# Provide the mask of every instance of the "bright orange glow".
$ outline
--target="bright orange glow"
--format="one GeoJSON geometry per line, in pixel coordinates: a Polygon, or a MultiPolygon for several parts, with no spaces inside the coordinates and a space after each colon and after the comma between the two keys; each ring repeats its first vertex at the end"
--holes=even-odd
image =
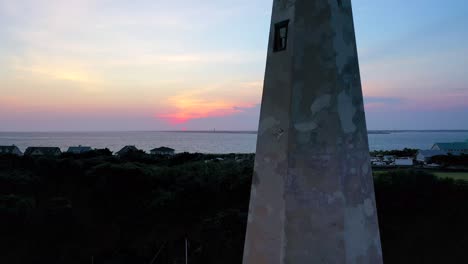
{"type": "Polygon", "coordinates": [[[251,104],[231,102],[221,99],[208,99],[192,98],[193,95],[182,95],[178,96],[172,97],[169,100],[169,105],[174,109],[167,113],[157,114],[156,117],[164,120],[172,125],[176,125],[185,123],[193,119],[227,116],[242,112],[241,108],[245,107],[246,108],[253,107],[255,104],[251,104]]]}

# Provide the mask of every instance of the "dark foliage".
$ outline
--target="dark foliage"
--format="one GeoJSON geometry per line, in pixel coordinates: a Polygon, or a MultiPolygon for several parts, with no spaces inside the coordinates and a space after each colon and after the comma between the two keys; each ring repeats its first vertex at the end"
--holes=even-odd
{"type": "Polygon", "coordinates": [[[440,164],[443,166],[448,167],[448,166],[467,167],[468,165],[468,155],[464,154],[460,155],[454,155],[448,154],[450,155],[441,155],[432,157],[429,163],[433,163],[440,164]]]}
{"type": "Polygon", "coordinates": [[[392,150],[386,151],[382,150],[372,151],[370,153],[371,156],[386,155],[390,155],[398,157],[413,157],[417,155],[418,149],[415,149],[405,148],[402,150],[392,150]]]}
{"type": "MultiPolygon", "coordinates": [[[[184,243],[188,239],[190,263],[217,264],[241,263],[253,163],[253,155],[209,155],[184,153],[171,157],[140,155],[116,158],[106,152],[101,155],[90,153],[78,155],[64,155],[59,158],[41,158],[0,156],[0,263],[18,264],[29,263],[91,263],[92,256],[95,263],[150,263],[157,254],[156,263],[184,263],[184,243]]],[[[465,226],[468,221],[468,186],[463,182],[439,180],[424,172],[392,171],[376,179],[377,201],[385,263],[466,263],[468,258],[465,254],[468,235],[465,226]]]]}
{"type": "Polygon", "coordinates": [[[391,171],[384,175],[379,176],[375,181],[378,212],[384,257],[385,263],[468,263],[468,257],[466,253],[466,246],[468,242],[468,232],[466,228],[468,221],[468,186],[466,181],[455,181],[447,179],[441,180],[426,172],[418,171],[391,171]]]}
{"type": "Polygon", "coordinates": [[[191,263],[218,263],[218,259],[225,259],[224,263],[237,263],[241,262],[252,169],[252,155],[246,155],[240,160],[231,155],[223,155],[223,160],[210,161],[216,156],[196,154],[180,154],[172,158],[143,155],[130,155],[120,159],[107,155],[101,156],[82,154],[78,155],[64,155],[59,158],[40,158],[0,156],[0,263],[90,263],[92,255],[96,263],[150,263],[158,250],[163,248],[155,263],[182,263],[185,239],[189,241],[189,254],[191,263]]]}
{"type": "Polygon", "coordinates": [[[112,151],[111,151],[107,148],[103,149],[94,149],[90,151],[83,153],[80,154],[68,153],[67,152],[62,154],[62,157],[79,158],[84,158],[103,157],[108,157],[112,156],[112,151]]]}

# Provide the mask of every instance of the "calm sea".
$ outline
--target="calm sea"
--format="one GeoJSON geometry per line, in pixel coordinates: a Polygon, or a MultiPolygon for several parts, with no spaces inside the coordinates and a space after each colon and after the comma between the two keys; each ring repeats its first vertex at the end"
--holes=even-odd
{"type": "MultiPolygon", "coordinates": [[[[16,145],[23,151],[29,146],[55,146],[60,147],[64,152],[70,146],[76,146],[81,145],[96,148],[108,148],[112,151],[117,151],[125,145],[134,145],[141,149],[148,151],[153,148],[161,146],[167,146],[173,148],[178,152],[225,153],[251,153],[255,152],[256,142],[256,134],[247,132],[243,133],[235,132],[237,133],[219,132],[214,133],[198,132],[36,132],[32,133],[26,132],[0,132],[0,145],[16,145]]],[[[396,132],[374,133],[369,134],[370,150],[387,150],[408,148],[427,149],[431,148],[434,142],[458,142],[468,140],[468,131],[400,131],[396,132]]]]}

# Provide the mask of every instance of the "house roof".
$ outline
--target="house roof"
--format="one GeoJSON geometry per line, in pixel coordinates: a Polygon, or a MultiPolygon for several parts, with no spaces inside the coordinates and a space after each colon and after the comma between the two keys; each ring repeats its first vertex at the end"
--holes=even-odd
{"type": "Polygon", "coordinates": [[[459,150],[468,149],[468,142],[454,142],[450,143],[436,143],[435,142],[434,147],[437,146],[441,149],[444,150],[459,150]]]}
{"type": "Polygon", "coordinates": [[[137,150],[139,149],[134,146],[129,145],[124,147],[115,154],[119,155],[124,154],[131,151],[139,151],[137,150]]]}
{"type": "Polygon", "coordinates": [[[0,146],[0,149],[12,151],[13,150],[17,147],[13,145],[9,146],[0,146]]]}
{"type": "Polygon", "coordinates": [[[426,157],[430,157],[442,155],[447,155],[448,153],[447,151],[441,150],[419,150],[418,153],[418,155],[422,155],[426,157]]]}
{"type": "Polygon", "coordinates": [[[69,147],[67,152],[76,153],[81,153],[88,152],[92,150],[92,148],[87,146],[71,146],[73,147],[69,147]]]}
{"type": "Polygon", "coordinates": [[[174,149],[167,147],[162,146],[162,147],[152,149],[151,151],[160,151],[164,152],[175,151],[174,149]]]}
{"type": "Polygon", "coordinates": [[[56,147],[28,147],[25,152],[24,154],[26,155],[30,155],[37,150],[41,152],[42,154],[47,155],[53,155],[57,153],[61,153],[61,152],[60,148],[56,147]]]}
{"type": "Polygon", "coordinates": [[[18,146],[12,145],[10,146],[0,146],[0,152],[9,153],[11,153],[16,149],[20,150],[16,147],[18,146]]]}

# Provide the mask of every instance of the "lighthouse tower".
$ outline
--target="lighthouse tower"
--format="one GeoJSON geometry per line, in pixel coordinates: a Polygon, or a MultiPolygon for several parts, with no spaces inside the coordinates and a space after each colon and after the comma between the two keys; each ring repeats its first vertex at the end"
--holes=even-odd
{"type": "Polygon", "coordinates": [[[351,0],[274,0],[257,147],[243,264],[373,263],[382,263],[382,258],[372,174],[369,159],[369,150],[351,4],[351,0]]]}

